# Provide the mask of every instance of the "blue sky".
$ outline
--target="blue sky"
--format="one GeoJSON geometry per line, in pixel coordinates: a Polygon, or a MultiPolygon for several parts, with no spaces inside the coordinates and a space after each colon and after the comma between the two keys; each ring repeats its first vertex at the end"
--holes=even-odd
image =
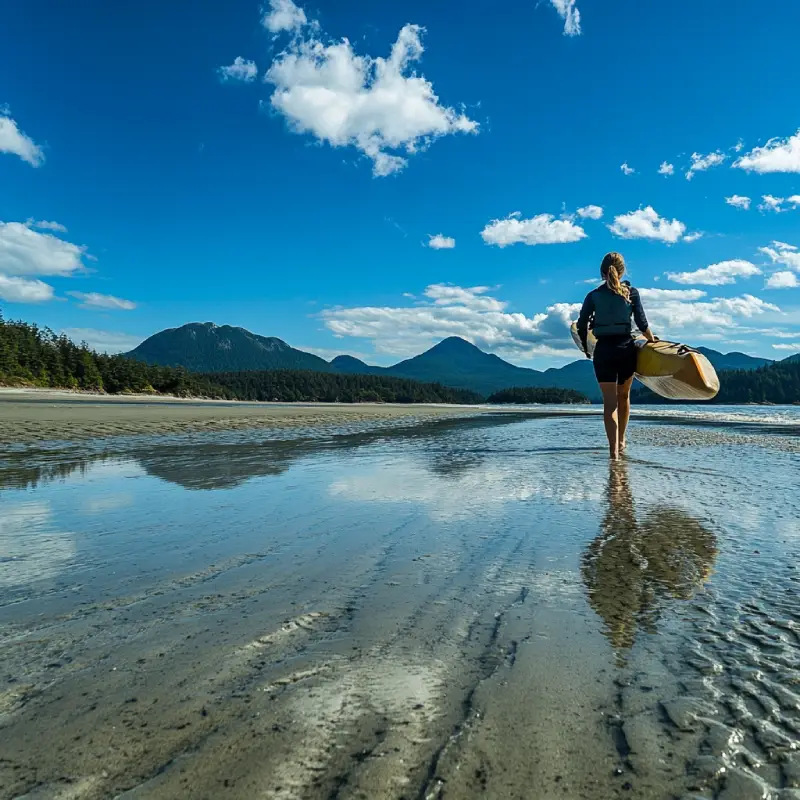
{"type": "Polygon", "coordinates": [[[566,328],[607,250],[624,253],[657,335],[780,359],[800,349],[800,69],[795,53],[800,7],[795,0],[725,2],[686,0],[538,0],[495,6],[388,0],[374,4],[327,0],[209,3],[143,1],[134,15],[100,0],[49,3],[16,3],[4,12],[4,46],[0,52],[0,303],[4,316],[37,321],[112,350],[125,348],[161,329],[196,320],[238,325],[326,355],[347,351],[384,364],[415,353],[449,334],[462,335],[516,363],[545,367],[576,358],[566,328]]]}

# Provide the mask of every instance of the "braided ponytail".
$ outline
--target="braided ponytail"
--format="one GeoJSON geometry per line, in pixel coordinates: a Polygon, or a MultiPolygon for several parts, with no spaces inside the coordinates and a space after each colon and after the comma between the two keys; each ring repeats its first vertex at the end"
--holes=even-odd
{"type": "Polygon", "coordinates": [[[630,291],[628,286],[622,283],[621,279],[625,272],[625,262],[622,255],[617,252],[609,252],[604,258],[601,264],[601,275],[606,282],[609,289],[615,293],[621,296],[628,302],[630,302],[630,291]]]}

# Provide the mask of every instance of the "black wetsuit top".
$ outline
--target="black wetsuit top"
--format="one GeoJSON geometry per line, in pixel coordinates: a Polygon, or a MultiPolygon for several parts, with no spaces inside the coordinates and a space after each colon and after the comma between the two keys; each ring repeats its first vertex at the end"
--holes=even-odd
{"type": "Polygon", "coordinates": [[[604,283],[587,294],[582,306],[577,325],[578,332],[585,352],[587,344],[588,329],[592,329],[598,339],[612,337],[620,344],[632,336],[631,315],[639,331],[645,331],[649,327],[638,290],[626,283],[630,293],[630,303],[615,293],[604,283]]]}

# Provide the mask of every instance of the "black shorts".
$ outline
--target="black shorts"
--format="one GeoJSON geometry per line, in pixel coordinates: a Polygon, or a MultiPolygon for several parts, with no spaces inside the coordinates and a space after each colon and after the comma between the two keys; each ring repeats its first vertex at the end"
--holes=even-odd
{"type": "Polygon", "coordinates": [[[623,337],[599,337],[593,355],[593,361],[596,378],[599,383],[613,383],[622,384],[629,380],[634,374],[636,369],[638,351],[633,339],[629,336],[623,337]]]}

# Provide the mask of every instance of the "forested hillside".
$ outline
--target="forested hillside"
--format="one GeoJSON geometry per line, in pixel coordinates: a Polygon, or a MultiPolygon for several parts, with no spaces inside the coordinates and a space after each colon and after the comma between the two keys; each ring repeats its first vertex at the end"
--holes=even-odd
{"type": "Polygon", "coordinates": [[[551,388],[535,388],[513,388],[502,390],[491,395],[487,398],[487,402],[492,404],[590,404],[590,399],[585,394],[571,389],[551,388]]]}
{"type": "Polygon", "coordinates": [[[370,375],[344,375],[307,371],[280,370],[225,373],[209,375],[189,372],[184,369],[152,365],[124,356],[111,356],[94,352],[85,345],[77,345],[67,337],[29,323],[6,321],[0,316],[0,385],[76,389],[111,393],[155,393],[223,399],[325,402],[471,403],[480,402],[482,398],[476,393],[408,380],[370,375]]]}
{"type": "MultiPolygon", "coordinates": [[[[800,360],[795,357],[755,369],[723,371],[719,373],[720,390],[717,396],[709,402],[720,404],[764,403],[785,404],[800,403],[800,360]]],[[[633,394],[633,401],[640,403],[668,403],[673,402],[660,397],[645,389],[640,389],[633,394]]]]}
{"type": "Polygon", "coordinates": [[[214,384],[222,387],[237,399],[256,401],[285,401],[330,402],[458,403],[469,404],[482,402],[482,397],[474,392],[450,388],[435,384],[382,376],[354,374],[340,374],[287,370],[249,371],[226,373],[212,373],[205,377],[214,384]]]}

